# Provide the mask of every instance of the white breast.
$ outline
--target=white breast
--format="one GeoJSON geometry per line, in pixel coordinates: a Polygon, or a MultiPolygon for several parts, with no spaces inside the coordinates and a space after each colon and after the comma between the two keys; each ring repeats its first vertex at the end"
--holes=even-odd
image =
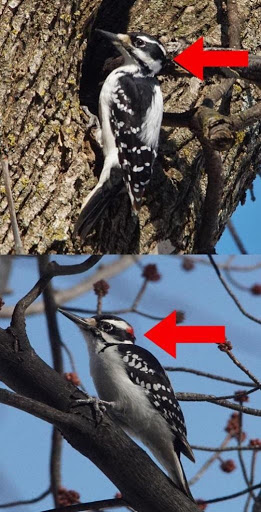
{"type": "Polygon", "coordinates": [[[163,439],[167,437],[172,440],[174,438],[166,421],[150,403],[147,397],[145,389],[140,386],[133,383],[129,378],[125,370],[123,362],[117,350],[117,346],[107,348],[101,353],[102,344],[96,341],[95,347],[88,342],[90,358],[90,367],[91,375],[100,398],[110,402],[116,402],[116,409],[109,411],[120,423],[123,428],[130,434],[138,438],[151,448],[151,444],[154,444],[154,438],[160,434],[163,439]]]}
{"type": "Polygon", "coordinates": [[[141,133],[142,135],[142,142],[148,146],[156,149],[158,145],[159,134],[162,121],[163,113],[163,99],[159,84],[155,88],[155,93],[153,97],[152,103],[146,114],[146,119],[142,125],[141,133]]]}
{"type": "Polygon", "coordinates": [[[106,79],[102,87],[99,99],[99,116],[102,130],[103,150],[105,158],[112,150],[119,152],[116,148],[113,134],[111,129],[110,120],[110,115],[112,99],[112,95],[117,91],[119,77],[128,72],[133,73],[137,70],[137,66],[133,64],[122,66],[112,71],[106,79]]]}

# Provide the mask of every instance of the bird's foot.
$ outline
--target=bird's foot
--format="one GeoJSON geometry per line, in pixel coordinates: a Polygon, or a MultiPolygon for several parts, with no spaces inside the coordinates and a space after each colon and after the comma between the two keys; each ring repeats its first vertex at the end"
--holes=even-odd
{"type": "Polygon", "coordinates": [[[90,112],[89,108],[85,105],[81,105],[82,110],[89,119],[86,125],[87,130],[92,129],[90,128],[95,128],[94,135],[96,141],[101,148],[102,146],[102,132],[100,122],[98,117],[90,112]]]}
{"type": "Polygon", "coordinates": [[[102,420],[105,412],[106,412],[106,406],[112,405],[111,404],[111,402],[103,401],[96,397],[89,397],[89,396],[83,399],[75,399],[72,405],[72,407],[76,407],[82,405],[89,405],[93,406],[94,413],[96,422],[97,424],[101,423],[102,420]]]}

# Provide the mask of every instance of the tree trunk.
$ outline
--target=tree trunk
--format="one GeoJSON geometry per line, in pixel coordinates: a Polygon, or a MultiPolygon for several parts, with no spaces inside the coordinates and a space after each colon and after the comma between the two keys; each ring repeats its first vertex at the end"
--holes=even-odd
{"type": "MultiPolygon", "coordinates": [[[[2,116],[3,147],[7,149],[14,201],[25,253],[71,252],[148,253],[160,249],[159,242],[169,240],[175,252],[193,253],[198,251],[197,241],[202,217],[207,179],[203,166],[196,165],[201,147],[197,139],[185,128],[162,128],[159,155],[152,181],[148,188],[137,224],[131,214],[130,204],[127,194],[120,195],[103,216],[83,247],[71,237],[74,224],[84,199],[97,182],[102,165],[101,152],[86,126],[86,118],[81,112],[79,96],[94,113],[97,109],[98,83],[101,79],[101,66],[113,50],[102,41],[91,40],[85,56],[82,79],[81,70],[87,40],[97,27],[116,32],[139,30],[164,37],[166,41],[185,38],[191,43],[203,34],[207,45],[227,45],[227,19],[219,0],[186,1],[182,0],[78,0],[7,0],[2,7],[0,31],[1,58],[0,109],[2,116]]],[[[231,150],[222,152],[224,184],[218,220],[214,235],[215,242],[220,238],[228,220],[254,179],[257,171],[260,142],[259,127],[255,125],[239,134],[231,150]]],[[[165,77],[162,81],[166,111],[181,112],[201,103],[214,79],[202,83],[195,77],[171,79],[165,77]]],[[[257,49],[260,33],[259,21],[261,14],[258,0],[253,0],[246,5],[244,0],[238,0],[238,7],[243,20],[242,45],[253,53],[257,49]]],[[[233,87],[232,114],[247,109],[259,99],[260,89],[239,79],[233,87]]],[[[0,234],[1,252],[5,254],[13,251],[14,246],[4,186],[0,184],[0,234]]]]}

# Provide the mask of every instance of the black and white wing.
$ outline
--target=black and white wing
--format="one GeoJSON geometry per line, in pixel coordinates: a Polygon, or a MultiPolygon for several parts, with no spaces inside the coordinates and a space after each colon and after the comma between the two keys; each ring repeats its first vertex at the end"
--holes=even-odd
{"type": "Polygon", "coordinates": [[[194,462],[195,460],[192,450],[186,438],[187,432],[184,417],[182,411],[176,398],[172,386],[166,373],[158,361],[150,352],[143,348],[135,345],[135,351],[129,349],[127,345],[122,344],[117,347],[122,356],[126,370],[131,381],[139,386],[143,387],[151,403],[160,413],[165,419],[171,427],[175,436],[174,444],[177,452],[181,452],[194,462]]]}
{"type": "Polygon", "coordinates": [[[113,96],[113,103],[111,106],[111,127],[115,138],[118,151],[119,160],[123,173],[124,180],[135,212],[139,212],[141,201],[144,191],[150,180],[152,173],[154,161],[157,155],[157,151],[159,134],[162,117],[162,97],[158,83],[155,78],[135,78],[130,74],[126,74],[119,77],[113,96]]]}

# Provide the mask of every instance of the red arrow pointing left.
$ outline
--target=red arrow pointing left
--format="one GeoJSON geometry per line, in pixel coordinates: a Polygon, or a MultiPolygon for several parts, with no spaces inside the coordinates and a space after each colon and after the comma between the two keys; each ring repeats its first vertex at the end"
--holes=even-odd
{"type": "Polygon", "coordinates": [[[176,326],[176,311],[174,311],[143,335],[149,339],[164,350],[169,354],[176,358],[176,343],[225,343],[226,339],[225,334],[225,326],[176,326]]]}
{"type": "Polygon", "coordinates": [[[173,59],[176,62],[191,73],[202,80],[203,80],[203,73],[204,67],[248,67],[248,51],[244,50],[203,50],[203,36],[194,43],[184,50],[183,52],[173,59]]]}

